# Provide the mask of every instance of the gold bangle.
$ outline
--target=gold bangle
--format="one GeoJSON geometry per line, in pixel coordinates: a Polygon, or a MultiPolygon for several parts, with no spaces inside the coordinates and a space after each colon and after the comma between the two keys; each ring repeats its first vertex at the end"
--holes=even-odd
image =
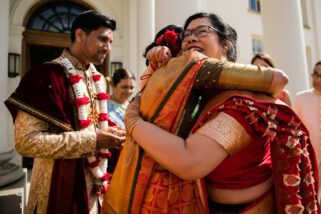
{"type": "Polygon", "coordinates": [[[142,121],[142,118],[138,116],[139,117],[136,117],[134,118],[129,121],[128,122],[126,125],[127,136],[128,134],[131,138],[132,137],[132,133],[133,129],[137,124],[139,121],[142,121]]]}

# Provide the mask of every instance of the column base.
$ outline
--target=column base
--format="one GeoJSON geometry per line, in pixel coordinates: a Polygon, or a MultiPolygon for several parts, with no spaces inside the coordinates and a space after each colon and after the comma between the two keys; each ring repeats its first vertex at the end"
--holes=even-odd
{"type": "Polygon", "coordinates": [[[9,152],[1,153],[0,156],[0,187],[13,183],[20,179],[24,174],[21,167],[9,162],[9,160],[15,156],[15,154],[14,150],[10,150],[9,152]]]}

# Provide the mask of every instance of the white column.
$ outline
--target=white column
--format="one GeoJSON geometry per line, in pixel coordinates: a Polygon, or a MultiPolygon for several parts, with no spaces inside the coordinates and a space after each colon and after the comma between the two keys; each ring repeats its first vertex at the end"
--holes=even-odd
{"type": "MultiPolygon", "coordinates": [[[[7,116],[6,113],[7,110],[3,104],[4,101],[7,97],[7,87],[8,77],[7,73],[8,69],[8,59],[9,27],[9,0],[5,0],[0,2],[0,25],[2,29],[0,32],[0,40],[2,45],[3,45],[0,49],[0,88],[1,88],[0,93],[0,114],[3,121],[7,116]]],[[[9,151],[10,149],[7,143],[7,124],[3,122],[1,123],[0,124],[0,153],[9,151]]]]}
{"type": "Polygon", "coordinates": [[[183,26],[184,23],[187,18],[195,13],[200,12],[209,12],[205,9],[207,9],[206,4],[207,6],[207,0],[159,0],[157,1],[156,2],[156,32],[158,31],[167,25],[171,24],[175,24],[181,26],[183,26]]]}
{"type": "Polygon", "coordinates": [[[309,83],[305,46],[304,33],[301,9],[300,0],[261,0],[261,8],[264,43],[265,52],[269,53],[273,58],[277,66],[286,72],[289,77],[289,83],[287,87],[293,96],[298,92],[306,89],[309,87],[309,83]]]}
{"type": "Polygon", "coordinates": [[[153,41],[155,34],[155,1],[153,0],[138,0],[138,9],[137,7],[138,15],[137,13],[138,19],[138,29],[137,36],[138,34],[137,42],[138,40],[137,53],[138,69],[136,73],[138,74],[137,80],[145,70],[146,69],[145,60],[142,56],[144,52],[146,47],[153,41]]]}
{"type": "Polygon", "coordinates": [[[0,0],[0,24],[1,28],[0,35],[0,39],[2,46],[0,49],[0,116],[1,120],[0,127],[0,187],[13,182],[20,178],[23,174],[21,168],[13,164],[8,162],[15,154],[14,150],[9,146],[8,141],[8,129],[7,127],[9,122],[11,123],[11,120],[7,121],[7,115],[8,111],[5,107],[3,103],[7,97],[8,75],[8,54],[9,32],[9,0],[0,0]]]}
{"type": "MultiPolygon", "coordinates": [[[[317,47],[315,48],[317,53],[316,58],[317,61],[321,60],[321,13],[320,15],[321,7],[321,1],[319,0],[313,0],[312,3],[313,16],[314,20],[310,20],[313,22],[313,26],[315,30],[315,34],[316,42],[317,47]]],[[[312,62],[313,66],[316,62],[312,62]]]]}

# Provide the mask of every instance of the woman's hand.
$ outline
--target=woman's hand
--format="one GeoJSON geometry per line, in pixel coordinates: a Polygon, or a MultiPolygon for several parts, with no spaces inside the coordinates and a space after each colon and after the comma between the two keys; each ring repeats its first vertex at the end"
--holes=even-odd
{"type": "Polygon", "coordinates": [[[127,133],[130,136],[132,136],[132,132],[135,125],[140,121],[142,121],[142,119],[139,114],[140,106],[140,96],[138,95],[136,95],[127,107],[124,120],[127,133]]]}
{"type": "Polygon", "coordinates": [[[278,97],[282,92],[288,82],[288,78],[284,71],[281,70],[276,68],[271,68],[273,72],[273,78],[270,86],[269,91],[274,97],[278,97]]]}
{"type": "Polygon", "coordinates": [[[109,127],[106,129],[98,129],[96,133],[96,137],[97,147],[98,151],[101,148],[106,148],[108,149],[118,147],[124,142],[126,138],[125,131],[123,128],[115,126],[116,127],[109,127]]]}
{"type": "Polygon", "coordinates": [[[160,67],[168,62],[172,56],[171,52],[169,48],[165,46],[157,46],[153,48],[147,52],[146,57],[148,59],[154,70],[160,67]]]}

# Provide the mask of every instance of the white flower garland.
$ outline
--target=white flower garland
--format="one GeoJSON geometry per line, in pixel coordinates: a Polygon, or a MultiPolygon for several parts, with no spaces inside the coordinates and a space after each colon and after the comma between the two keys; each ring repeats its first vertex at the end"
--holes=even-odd
{"type": "MultiPolygon", "coordinates": [[[[78,75],[74,67],[67,57],[61,60],[63,65],[66,68],[69,75],[69,79],[73,89],[75,96],[75,101],[78,111],[78,115],[80,130],[86,129],[92,122],[88,114],[88,109],[90,109],[90,99],[86,96],[84,83],[81,81],[82,77],[78,75]]],[[[110,175],[107,173],[108,159],[106,158],[110,156],[108,149],[100,149],[99,154],[96,156],[89,157],[87,158],[89,169],[96,179],[96,184],[102,185],[104,188],[98,188],[97,194],[105,193],[107,189],[107,181],[110,175]]],[[[108,123],[107,100],[109,97],[104,88],[102,83],[102,79],[100,74],[92,74],[92,78],[96,89],[97,97],[99,101],[99,115],[96,115],[99,122],[99,126],[102,130],[108,128],[108,123]]],[[[91,71],[95,71],[95,67],[91,64],[89,68],[91,71]]],[[[92,109],[92,114],[97,114],[96,109],[92,109]]]]}

